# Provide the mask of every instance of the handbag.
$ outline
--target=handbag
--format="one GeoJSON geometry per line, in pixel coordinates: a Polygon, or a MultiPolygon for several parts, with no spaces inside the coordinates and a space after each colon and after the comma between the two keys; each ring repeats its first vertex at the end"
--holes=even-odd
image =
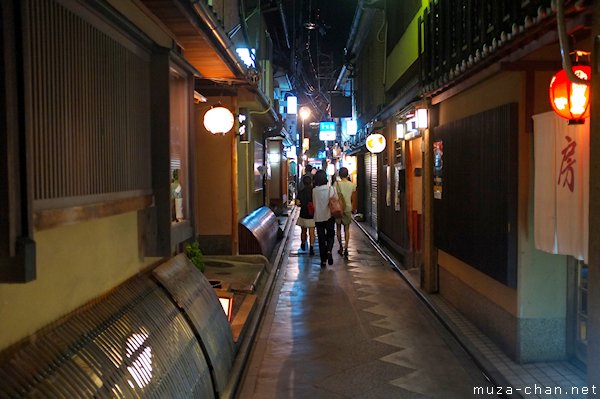
{"type": "Polygon", "coordinates": [[[338,195],[343,212],[345,212],[346,208],[345,198],[344,197],[341,192],[340,188],[339,183],[336,182],[335,184],[337,193],[338,195]]]}
{"type": "Polygon", "coordinates": [[[314,205],[312,201],[311,201],[307,203],[307,209],[308,213],[310,216],[314,216],[314,212],[315,210],[314,205]]]}
{"type": "Polygon", "coordinates": [[[343,209],[340,201],[337,195],[332,197],[330,195],[328,204],[331,214],[334,218],[338,219],[342,218],[343,214],[343,209]]]}

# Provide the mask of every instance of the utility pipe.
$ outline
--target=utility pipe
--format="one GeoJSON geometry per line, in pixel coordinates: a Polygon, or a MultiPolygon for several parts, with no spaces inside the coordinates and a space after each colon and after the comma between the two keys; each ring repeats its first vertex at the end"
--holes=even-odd
{"type": "Polygon", "coordinates": [[[572,62],[570,56],[569,45],[566,30],[566,25],[564,13],[564,0],[557,0],[557,24],[562,64],[564,70],[568,79],[572,82],[577,84],[590,85],[590,81],[584,80],[574,74],[572,68],[572,62]]]}

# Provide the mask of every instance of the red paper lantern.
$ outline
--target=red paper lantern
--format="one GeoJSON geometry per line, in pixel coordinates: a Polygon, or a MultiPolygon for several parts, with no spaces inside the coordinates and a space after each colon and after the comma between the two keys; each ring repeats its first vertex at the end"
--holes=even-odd
{"type": "MultiPolygon", "coordinates": [[[[590,117],[590,85],[580,84],[571,82],[567,77],[565,71],[561,70],[553,76],[550,84],[549,91],[550,101],[553,109],[561,117],[569,120],[569,124],[574,124],[583,123],[583,119],[590,117]]],[[[591,66],[583,65],[572,66],[573,73],[580,78],[589,81],[591,76],[591,66]]]]}

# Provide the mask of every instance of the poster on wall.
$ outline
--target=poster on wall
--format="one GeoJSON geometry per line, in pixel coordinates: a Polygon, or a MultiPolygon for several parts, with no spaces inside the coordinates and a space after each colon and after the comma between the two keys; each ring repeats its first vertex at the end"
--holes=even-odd
{"type": "Polygon", "coordinates": [[[400,196],[401,192],[400,181],[401,170],[404,169],[402,165],[403,164],[397,163],[394,167],[395,190],[394,191],[394,210],[396,211],[400,211],[401,209],[400,196]]]}
{"type": "Polygon", "coordinates": [[[442,194],[443,178],[442,174],[443,168],[443,141],[437,141],[433,143],[434,162],[433,177],[433,188],[434,192],[433,193],[434,199],[442,199],[442,194]]]}
{"type": "Polygon", "coordinates": [[[391,166],[387,165],[383,165],[386,172],[386,206],[390,206],[391,204],[391,166]]]}
{"type": "Polygon", "coordinates": [[[264,150],[263,145],[255,141],[254,144],[254,192],[261,191],[263,188],[263,177],[265,172],[264,161],[264,150]]]}

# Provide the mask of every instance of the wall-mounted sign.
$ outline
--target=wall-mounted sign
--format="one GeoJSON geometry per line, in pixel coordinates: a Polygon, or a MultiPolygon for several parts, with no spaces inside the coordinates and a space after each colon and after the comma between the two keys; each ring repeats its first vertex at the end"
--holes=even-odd
{"type": "Polygon", "coordinates": [[[240,139],[240,143],[249,143],[251,140],[251,134],[250,115],[247,108],[240,108],[238,116],[238,134],[240,139]]]}
{"type": "Polygon", "coordinates": [[[319,139],[322,141],[335,141],[336,137],[336,123],[334,122],[320,122],[319,127],[319,139]]]}
{"type": "Polygon", "coordinates": [[[443,185],[443,141],[437,141],[433,143],[434,163],[433,175],[434,179],[433,187],[434,193],[434,199],[442,199],[443,185]]]}
{"type": "Polygon", "coordinates": [[[357,133],[357,121],[354,119],[348,119],[346,123],[346,134],[350,136],[355,136],[357,133]]]}

